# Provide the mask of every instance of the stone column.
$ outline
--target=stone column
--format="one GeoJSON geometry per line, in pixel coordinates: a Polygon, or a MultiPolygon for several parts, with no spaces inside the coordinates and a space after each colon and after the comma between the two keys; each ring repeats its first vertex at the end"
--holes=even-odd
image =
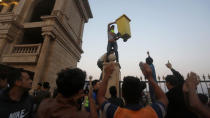
{"type": "Polygon", "coordinates": [[[63,10],[65,8],[65,4],[69,3],[68,2],[68,0],[56,0],[55,5],[53,9],[54,10],[63,10]]]}
{"type": "Polygon", "coordinates": [[[14,12],[16,15],[21,13],[21,11],[23,8],[26,1],[27,0],[19,0],[21,1],[17,4],[19,5],[16,5],[14,9],[15,9],[14,12]]]}
{"type": "Polygon", "coordinates": [[[43,73],[46,61],[46,58],[48,55],[49,48],[51,40],[52,39],[54,38],[53,35],[49,35],[48,33],[44,34],[46,33],[43,33],[44,41],[42,45],[41,52],[39,56],[39,58],[36,66],[35,73],[33,81],[32,89],[35,89],[37,85],[37,83],[41,81],[42,77],[44,72],[43,73]]]}
{"type": "Polygon", "coordinates": [[[1,39],[0,37],[0,56],[1,56],[3,52],[3,48],[4,49],[7,42],[6,39],[1,39]]]}
{"type": "MultiPolygon", "coordinates": [[[[117,97],[119,97],[119,83],[121,76],[120,68],[119,67],[119,63],[113,62],[109,62],[112,63],[114,63],[114,67],[115,67],[114,71],[111,76],[111,77],[108,82],[107,90],[105,96],[106,98],[110,98],[111,96],[109,92],[109,89],[111,86],[115,86],[117,90],[117,97]]],[[[104,63],[104,68],[109,64],[109,63],[104,63]]],[[[103,77],[104,79],[104,75],[103,73],[103,77]]],[[[103,71],[104,74],[104,69],[103,71]]]]}

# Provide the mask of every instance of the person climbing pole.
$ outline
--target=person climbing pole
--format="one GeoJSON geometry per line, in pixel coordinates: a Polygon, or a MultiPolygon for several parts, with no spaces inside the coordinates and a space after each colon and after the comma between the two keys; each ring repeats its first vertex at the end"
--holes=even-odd
{"type": "Polygon", "coordinates": [[[108,38],[107,53],[106,58],[106,62],[109,62],[108,58],[111,52],[112,49],[112,47],[114,51],[116,56],[116,60],[119,64],[119,61],[118,48],[117,41],[120,37],[119,33],[117,34],[115,34],[114,30],[115,26],[112,24],[116,24],[116,22],[112,22],[108,24],[108,30],[107,28],[108,38]]]}

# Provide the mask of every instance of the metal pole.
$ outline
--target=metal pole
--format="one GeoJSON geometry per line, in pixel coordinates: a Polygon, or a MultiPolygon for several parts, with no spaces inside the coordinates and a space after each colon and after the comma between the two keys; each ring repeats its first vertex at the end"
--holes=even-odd
{"type": "Polygon", "coordinates": [[[200,78],[200,76],[198,76],[198,78],[200,82],[199,83],[201,87],[202,93],[204,94],[203,88],[201,82],[202,82],[200,78]]]}
{"type": "Polygon", "coordinates": [[[205,75],[203,75],[204,82],[206,86],[207,90],[207,96],[210,97],[208,93],[208,86],[206,80],[205,75]]]}
{"type": "Polygon", "coordinates": [[[166,87],[166,83],[165,78],[164,76],[163,81],[165,92],[167,91],[166,87]]]}
{"type": "Polygon", "coordinates": [[[158,86],[161,86],[159,84],[160,80],[160,76],[158,74],[158,81],[159,79],[158,86]]]}

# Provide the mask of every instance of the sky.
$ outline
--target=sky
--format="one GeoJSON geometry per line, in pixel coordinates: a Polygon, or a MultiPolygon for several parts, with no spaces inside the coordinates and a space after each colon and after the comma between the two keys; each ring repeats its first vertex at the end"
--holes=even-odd
{"type": "Polygon", "coordinates": [[[175,69],[185,76],[188,72],[193,71],[201,75],[206,74],[204,75],[210,74],[210,0],[88,0],[94,17],[88,21],[85,25],[83,37],[83,44],[82,48],[84,52],[78,65],[78,67],[86,71],[88,75],[92,75],[94,79],[98,79],[100,74],[100,70],[97,66],[97,60],[106,52],[107,44],[107,24],[114,21],[123,14],[126,14],[131,20],[130,24],[131,32],[131,38],[125,43],[121,38],[117,42],[118,44],[119,60],[121,67],[121,77],[130,75],[135,76],[143,76],[138,65],[139,61],[144,61],[147,56],[146,52],[150,50],[150,54],[153,59],[157,75],[164,76],[172,73],[165,66],[169,59],[175,69]]]}

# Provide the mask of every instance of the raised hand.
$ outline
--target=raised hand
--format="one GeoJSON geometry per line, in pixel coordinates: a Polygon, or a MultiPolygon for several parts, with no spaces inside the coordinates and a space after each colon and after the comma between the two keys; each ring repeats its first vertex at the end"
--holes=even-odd
{"type": "Polygon", "coordinates": [[[91,82],[93,77],[91,75],[90,74],[89,79],[91,82]]]}
{"type": "Polygon", "coordinates": [[[188,74],[186,82],[189,89],[196,89],[196,88],[199,83],[199,79],[197,74],[193,72],[189,73],[191,74],[188,74]]]}
{"type": "Polygon", "coordinates": [[[111,63],[107,65],[104,70],[105,74],[105,76],[110,77],[114,70],[114,65],[115,64],[111,63]]]}
{"type": "Polygon", "coordinates": [[[147,50],[147,55],[150,56],[149,50],[148,52],[147,50]]]}
{"type": "Polygon", "coordinates": [[[152,70],[148,64],[140,62],[140,64],[139,65],[142,72],[147,79],[152,77],[152,70]]]}
{"type": "Polygon", "coordinates": [[[172,69],[172,65],[168,60],[168,63],[166,65],[167,68],[172,69]]]}

